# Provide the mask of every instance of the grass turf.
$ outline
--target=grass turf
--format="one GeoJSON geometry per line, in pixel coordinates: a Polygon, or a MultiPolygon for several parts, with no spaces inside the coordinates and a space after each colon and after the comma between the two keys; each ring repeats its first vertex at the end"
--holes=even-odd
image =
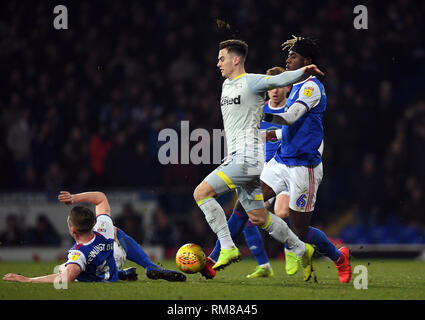
{"type": "MultiPolygon", "coordinates": [[[[236,264],[233,264],[222,271],[218,272],[214,280],[206,280],[198,274],[187,275],[187,281],[183,283],[147,279],[143,268],[137,266],[139,278],[136,282],[119,281],[118,283],[69,283],[67,289],[58,290],[54,288],[53,284],[31,284],[0,281],[0,300],[16,299],[21,300],[81,300],[132,300],[136,299],[147,300],[305,300],[344,300],[348,299],[369,300],[373,299],[396,300],[409,299],[407,300],[425,299],[425,262],[410,260],[352,260],[352,266],[363,265],[367,267],[368,277],[368,290],[359,290],[354,288],[353,281],[357,274],[353,274],[351,282],[347,284],[339,283],[336,270],[332,262],[326,259],[316,260],[314,265],[316,272],[317,282],[312,281],[307,283],[302,281],[302,271],[291,277],[284,274],[284,261],[278,260],[270,261],[276,275],[272,278],[247,279],[246,275],[254,271],[256,264],[254,260],[246,259],[236,264]]],[[[0,262],[0,277],[10,272],[22,274],[26,276],[37,276],[52,273],[57,262],[0,262]]],[[[160,263],[165,267],[175,269],[174,261],[164,261],[160,263]]],[[[127,262],[126,267],[135,265],[127,262]]]]}

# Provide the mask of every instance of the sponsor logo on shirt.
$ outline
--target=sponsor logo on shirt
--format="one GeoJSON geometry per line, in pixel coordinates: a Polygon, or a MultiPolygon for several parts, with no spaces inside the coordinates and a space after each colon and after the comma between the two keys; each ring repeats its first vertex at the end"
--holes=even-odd
{"type": "Polygon", "coordinates": [[[239,104],[240,106],[241,102],[241,95],[236,96],[238,97],[231,98],[226,96],[221,98],[220,105],[222,106],[226,105],[239,104]]]}

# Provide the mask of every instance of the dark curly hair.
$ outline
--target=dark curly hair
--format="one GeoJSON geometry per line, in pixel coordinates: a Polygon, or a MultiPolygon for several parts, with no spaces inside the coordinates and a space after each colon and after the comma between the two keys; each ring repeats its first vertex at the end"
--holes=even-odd
{"type": "Polygon", "coordinates": [[[293,38],[286,41],[282,44],[282,49],[284,52],[287,48],[289,51],[293,51],[297,53],[306,58],[310,58],[313,63],[317,62],[319,55],[319,48],[318,41],[314,39],[307,37],[298,37],[293,35],[293,38]]]}

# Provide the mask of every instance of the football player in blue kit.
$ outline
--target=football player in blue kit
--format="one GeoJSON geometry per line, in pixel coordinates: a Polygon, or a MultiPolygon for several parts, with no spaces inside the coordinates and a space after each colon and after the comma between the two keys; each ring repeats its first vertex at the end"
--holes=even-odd
{"type": "MultiPolygon", "coordinates": [[[[96,204],[96,213],[94,213],[88,208],[81,206],[76,206],[72,208],[67,218],[68,228],[70,234],[76,242],[74,246],[69,250],[67,262],[60,267],[59,273],[43,276],[30,278],[15,274],[8,274],[3,277],[3,280],[20,282],[43,283],[51,283],[59,281],[68,283],[76,280],[85,282],[90,281],[103,281],[113,282],[118,281],[118,270],[114,256],[114,229],[110,213],[109,205],[105,196],[99,192],[93,193],[77,195],[75,197],[76,202],[82,200],[96,204]]],[[[66,202],[72,202],[71,197],[66,202]]]]}
{"type": "Polygon", "coordinates": [[[68,253],[68,260],[59,269],[59,273],[38,277],[31,278],[15,274],[6,274],[2,280],[21,282],[41,283],[46,282],[71,282],[76,280],[83,282],[114,282],[120,280],[137,280],[136,268],[129,268],[121,270],[127,258],[145,268],[147,277],[151,279],[164,279],[170,281],[186,281],[186,276],[179,272],[162,268],[153,263],[138,244],[121,230],[113,226],[110,207],[105,194],[101,192],[88,192],[73,194],[62,190],[58,197],[59,201],[69,205],[77,203],[90,203],[95,205],[95,213],[89,208],[82,206],[74,206],[71,210],[67,219],[69,232],[76,242],[68,253]]]}
{"type": "MultiPolygon", "coordinates": [[[[298,237],[307,243],[313,244],[319,252],[331,259],[334,263],[341,283],[346,283],[350,281],[352,273],[350,262],[350,253],[348,248],[342,246],[339,250],[329,240],[324,232],[310,225],[311,217],[315,206],[317,191],[323,176],[323,166],[321,153],[319,148],[323,140],[323,128],[322,121],[326,106],[327,100],[324,86],[316,76],[306,76],[301,82],[294,83],[287,102],[287,110],[283,113],[278,114],[266,113],[264,120],[277,124],[282,126],[282,143],[273,159],[266,164],[261,176],[262,188],[266,200],[288,187],[290,193],[289,214],[290,227],[298,237]]],[[[317,62],[319,51],[318,42],[310,38],[293,36],[293,38],[283,43],[283,50],[289,49],[286,65],[286,70],[295,70],[302,66],[317,62]]]]}

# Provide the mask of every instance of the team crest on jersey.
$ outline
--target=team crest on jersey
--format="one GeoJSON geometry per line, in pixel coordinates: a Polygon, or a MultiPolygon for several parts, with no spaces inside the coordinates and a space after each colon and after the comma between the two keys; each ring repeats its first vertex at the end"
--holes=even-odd
{"type": "Polygon", "coordinates": [[[80,254],[79,252],[75,252],[70,256],[70,260],[74,261],[78,260],[78,259],[80,255],[80,254]]]}
{"type": "Polygon", "coordinates": [[[309,97],[311,96],[314,90],[314,88],[312,87],[306,87],[304,90],[304,96],[309,97]]]}

